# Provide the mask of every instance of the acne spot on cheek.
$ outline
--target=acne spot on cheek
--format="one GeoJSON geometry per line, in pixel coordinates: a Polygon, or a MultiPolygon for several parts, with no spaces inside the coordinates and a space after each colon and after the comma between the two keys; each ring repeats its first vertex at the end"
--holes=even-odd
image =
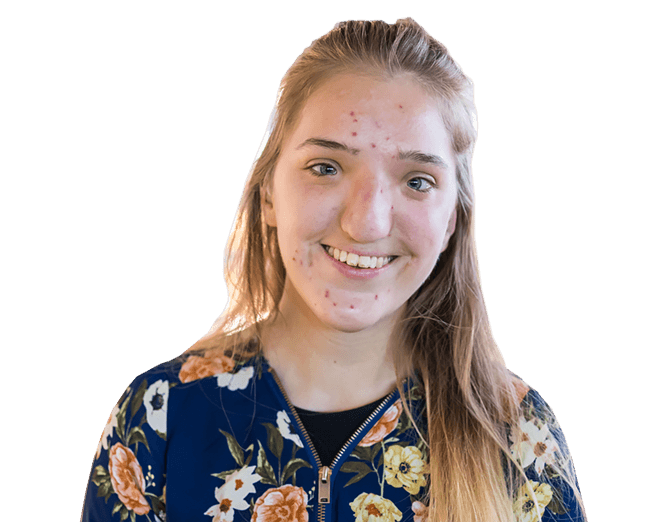
{"type": "Polygon", "coordinates": [[[358,119],[355,118],[353,121],[354,122],[358,122],[358,119]]]}
{"type": "Polygon", "coordinates": [[[403,106],[399,104],[399,108],[402,109],[403,109],[403,106]]]}
{"type": "Polygon", "coordinates": [[[374,143],[371,144],[372,148],[376,148],[376,144],[374,143]]]}
{"type": "Polygon", "coordinates": [[[337,303],[333,302],[333,306],[337,306],[337,303]]]}
{"type": "Polygon", "coordinates": [[[376,293],[375,298],[375,300],[378,300],[378,296],[376,293]]]}
{"type": "Polygon", "coordinates": [[[325,290],[325,298],[329,298],[329,290],[327,290],[329,289],[325,290]]]}
{"type": "Polygon", "coordinates": [[[357,136],[357,132],[352,132],[352,136],[357,136]]]}
{"type": "Polygon", "coordinates": [[[354,309],[354,306],[352,305],[350,305],[350,309],[354,309]]]}
{"type": "Polygon", "coordinates": [[[350,116],[354,116],[355,113],[352,111],[351,113],[350,111],[350,116]]]}

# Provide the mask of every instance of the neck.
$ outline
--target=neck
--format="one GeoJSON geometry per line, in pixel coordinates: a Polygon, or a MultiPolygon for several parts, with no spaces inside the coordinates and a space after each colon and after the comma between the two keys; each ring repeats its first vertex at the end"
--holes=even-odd
{"type": "Polygon", "coordinates": [[[269,363],[278,375],[292,404],[301,408],[314,411],[343,411],[368,404],[388,394],[395,388],[396,380],[390,336],[394,323],[393,317],[359,331],[352,332],[340,331],[320,321],[307,306],[298,304],[298,300],[282,297],[278,313],[272,321],[262,325],[261,332],[263,351],[269,363]]]}

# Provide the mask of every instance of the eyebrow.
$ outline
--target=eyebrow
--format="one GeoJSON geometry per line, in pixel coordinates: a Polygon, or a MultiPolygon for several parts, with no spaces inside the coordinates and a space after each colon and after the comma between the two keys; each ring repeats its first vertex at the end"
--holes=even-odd
{"type": "MultiPolygon", "coordinates": [[[[408,151],[399,151],[398,159],[403,160],[408,160],[423,164],[434,165],[443,168],[448,168],[448,164],[440,156],[413,150],[408,151]]],[[[309,145],[321,147],[333,150],[340,150],[355,155],[359,153],[360,149],[353,148],[343,143],[331,140],[320,138],[308,138],[297,147],[297,150],[309,145]]]]}
{"type": "Polygon", "coordinates": [[[342,151],[347,152],[353,155],[357,155],[360,151],[360,149],[352,148],[345,144],[331,140],[324,139],[320,138],[310,138],[301,143],[297,148],[297,150],[302,148],[308,145],[312,145],[329,149],[334,150],[338,150],[342,151]]]}
{"type": "Polygon", "coordinates": [[[428,164],[438,166],[447,169],[449,165],[441,157],[433,154],[429,154],[413,150],[408,151],[399,151],[399,159],[404,160],[409,160],[420,163],[424,164],[428,164]]]}

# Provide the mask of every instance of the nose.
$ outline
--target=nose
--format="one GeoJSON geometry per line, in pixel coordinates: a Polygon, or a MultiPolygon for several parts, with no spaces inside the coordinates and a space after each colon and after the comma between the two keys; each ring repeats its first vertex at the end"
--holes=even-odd
{"type": "Polygon", "coordinates": [[[380,179],[373,175],[360,175],[358,180],[350,185],[341,217],[341,229],[354,241],[360,243],[372,243],[386,237],[391,231],[393,210],[390,192],[387,187],[382,184],[380,179]]]}

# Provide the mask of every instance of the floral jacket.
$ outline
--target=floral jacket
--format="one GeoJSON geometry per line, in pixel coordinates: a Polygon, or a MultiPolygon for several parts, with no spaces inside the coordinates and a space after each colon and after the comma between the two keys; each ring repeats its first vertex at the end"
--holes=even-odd
{"type": "MultiPolygon", "coordinates": [[[[388,396],[345,444],[330,467],[324,467],[274,372],[263,357],[236,363],[222,354],[209,352],[204,355],[187,354],[142,374],[128,387],[112,411],[101,438],[91,472],[82,515],[82,522],[132,521],[207,522],[233,521],[272,522],[341,521],[372,522],[427,521],[429,508],[421,502],[429,470],[427,449],[403,409],[398,390],[388,396]]],[[[557,477],[550,466],[566,443],[555,421],[546,422],[548,407],[533,389],[522,389],[524,415],[520,427],[511,434],[512,452],[521,461],[530,480],[522,487],[512,506],[518,522],[556,521],[581,520],[572,489],[557,477]]],[[[417,388],[405,382],[407,395],[417,388]]]]}

